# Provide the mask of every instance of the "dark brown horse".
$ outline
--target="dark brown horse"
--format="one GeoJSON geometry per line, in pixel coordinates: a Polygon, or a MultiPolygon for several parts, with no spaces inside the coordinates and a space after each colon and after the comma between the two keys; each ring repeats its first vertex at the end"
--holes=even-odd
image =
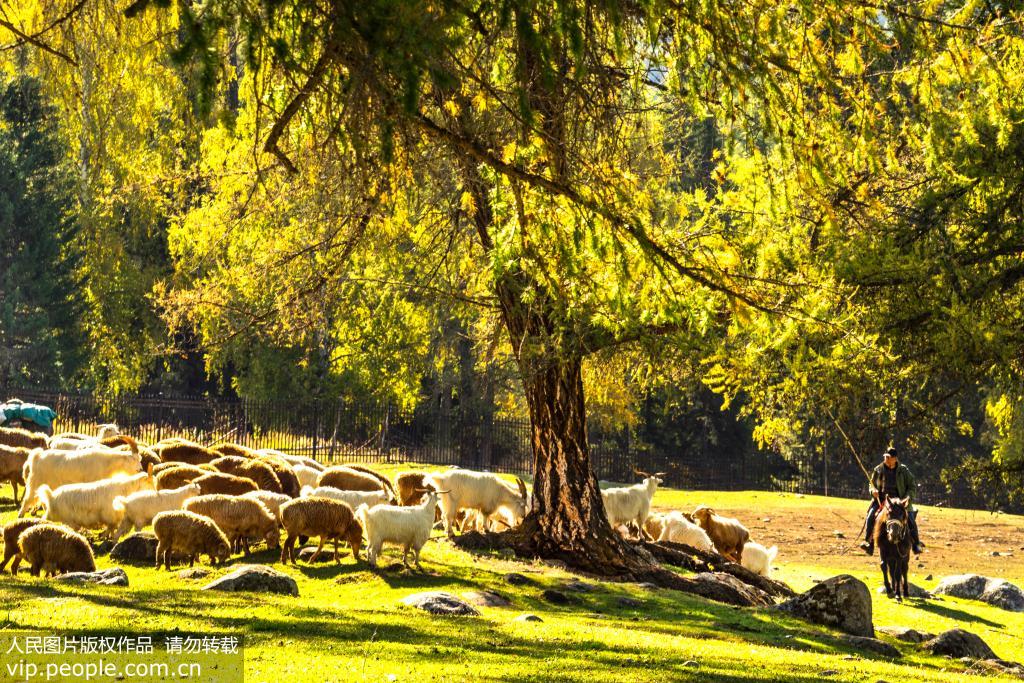
{"type": "Polygon", "coordinates": [[[883,504],[875,522],[874,537],[880,556],[882,573],[887,596],[894,597],[901,602],[903,598],[909,598],[909,582],[908,578],[911,547],[911,540],[908,527],[909,515],[908,506],[909,498],[887,498],[883,504]]]}

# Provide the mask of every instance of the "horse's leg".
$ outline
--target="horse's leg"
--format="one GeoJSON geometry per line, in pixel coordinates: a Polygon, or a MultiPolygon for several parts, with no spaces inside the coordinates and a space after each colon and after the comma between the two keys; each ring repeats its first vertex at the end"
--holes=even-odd
{"type": "MultiPolygon", "coordinates": [[[[880,547],[880,565],[883,576],[883,580],[886,594],[889,598],[893,597],[890,583],[889,572],[888,557],[883,552],[880,547]]],[[[895,581],[895,576],[893,578],[895,581]]]]}
{"type": "Polygon", "coordinates": [[[909,556],[905,558],[901,558],[901,572],[904,597],[909,599],[909,556]]]}

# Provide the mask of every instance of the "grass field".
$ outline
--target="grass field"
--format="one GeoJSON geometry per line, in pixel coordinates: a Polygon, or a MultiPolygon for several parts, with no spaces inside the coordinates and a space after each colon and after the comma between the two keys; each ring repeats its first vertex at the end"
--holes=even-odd
{"type": "MultiPolygon", "coordinates": [[[[438,537],[423,550],[426,576],[399,571],[372,573],[348,556],[338,565],[285,567],[299,584],[300,597],[199,592],[206,580],[192,581],[146,567],[127,566],[131,588],[72,587],[26,576],[0,578],[3,628],[88,633],[226,632],[244,635],[246,681],[498,681],[792,681],[958,681],[983,679],[964,673],[966,664],[921,654],[912,646],[891,640],[905,655],[897,662],[844,648],[829,631],[775,613],[710,603],[669,590],[648,591],[636,585],[595,582],[600,590],[578,595],[575,605],[555,607],[540,599],[541,588],[561,586],[574,575],[542,563],[513,561],[498,555],[468,555],[438,537]],[[512,600],[511,608],[482,608],[482,618],[438,618],[398,604],[401,598],[412,592],[437,589],[458,593],[485,588],[497,590],[512,600]],[[508,586],[502,575],[515,571],[535,578],[536,586],[508,586]],[[518,622],[513,618],[528,611],[541,617],[543,622],[518,622]],[[621,607],[622,596],[642,601],[640,607],[621,607]]],[[[655,499],[656,507],[690,509],[700,501],[748,521],[755,539],[781,547],[776,576],[800,591],[835,573],[851,573],[875,588],[879,580],[874,560],[851,550],[864,505],[861,501],[752,492],[689,492],[662,490],[655,499]]],[[[912,572],[911,581],[928,588],[948,573],[975,571],[1022,581],[1024,570],[1018,558],[991,555],[991,551],[1008,552],[1024,547],[1024,518],[925,508],[920,515],[928,551],[912,572]],[[976,538],[975,545],[946,546],[946,538],[976,538]]],[[[980,634],[1003,659],[1024,659],[1024,615],[950,598],[897,605],[874,593],[875,626],[902,625],[935,632],[959,626],[980,634]]],[[[275,553],[263,552],[248,560],[277,565],[275,553]]],[[[0,506],[4,522],[15,514],[10,501],[0,506]]],[[[111,566],[108,558],[100,557],[100,567],[111,566]]]]}

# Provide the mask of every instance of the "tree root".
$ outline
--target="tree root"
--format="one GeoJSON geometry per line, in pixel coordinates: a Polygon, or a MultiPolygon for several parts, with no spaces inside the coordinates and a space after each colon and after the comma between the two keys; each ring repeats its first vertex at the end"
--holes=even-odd
{"type": "Polygon", "coordinates": [[[793,596],[795,592],[784,583],[757,575],[715,553],[707,553],[685,545],[670,542],[656,543],[647,541],[629,542],[615,534],[603,544],[597,540],[577,548],[568,548],[545,539],[541,535],[522,527],[499,533],[470,531],[452,539],[456,546],[469,551],[512,549],[519,558],[559,560],[568,567],[592,576],[611,581],[652,583],[657,586],[681,591],[724,603],[745,606],[762,606],[772,604],[776,598],[793,596]],[[728,576],[685,577],[663,567],[661,563],[671,564],[698,573],[720,573],[728,576]]]}

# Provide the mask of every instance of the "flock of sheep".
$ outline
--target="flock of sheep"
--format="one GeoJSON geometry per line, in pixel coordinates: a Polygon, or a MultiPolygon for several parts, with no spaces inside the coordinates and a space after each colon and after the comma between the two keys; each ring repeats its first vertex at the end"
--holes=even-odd
{"type": "MultiPolygon", "coordinates": [[[[0,428],[0,481],[11,482],[16,504],[18,484],[25,486],[18,519],[3,527],[4,553],[1,571],[13,557],[12,574],[25,561],[33,575],[96,570],[91,545],[80,532],[99,529],[105,539],[115,542],[131,529],[139,531],[151,525],[157,539],[156,566],[170,569],[173,557],[187,558],[191,566],[203,554],[215,565],[259,542],[280,551],[280,562],[296,561],[295,544],[319,536],[319,546],[310,561],[315,563],[327,541],[334,541],[334,560],[339,561],[339,541],[347,541],[357,562],[365,536],[367,561],[374,568],[384,544],[402,547],[405,567],[411,550],[416,568],[420,570],[420,551],[439,522],[449,536],[473,528],[485,530],[519,525],[532,505],[523,480],[511,483],[494,474],[454,468],[439,472],[402,472],[392,480],[359,464],[327,467],[313,460],[269,449],[255,450],[232,443],[209,447],[175,437],[148,446],[119,433],[115,425],[102,425],[98,437],[67,433],[49,437],[20,430],[0,428]],[[26,516],[42,508],[41,518],[26,516]]],[[[749,533],[738,521],[725,518],[702,506],[692,513],[650,514],[651,501],[661,479],[641,473],[646,478],[638,485],[602,491],[610,522],[628,535],[630,524],[640,536],[688,544],[702,550],[715,550],[755,572],[767,575],[776,551],[749,541],[749,533]]]]}

